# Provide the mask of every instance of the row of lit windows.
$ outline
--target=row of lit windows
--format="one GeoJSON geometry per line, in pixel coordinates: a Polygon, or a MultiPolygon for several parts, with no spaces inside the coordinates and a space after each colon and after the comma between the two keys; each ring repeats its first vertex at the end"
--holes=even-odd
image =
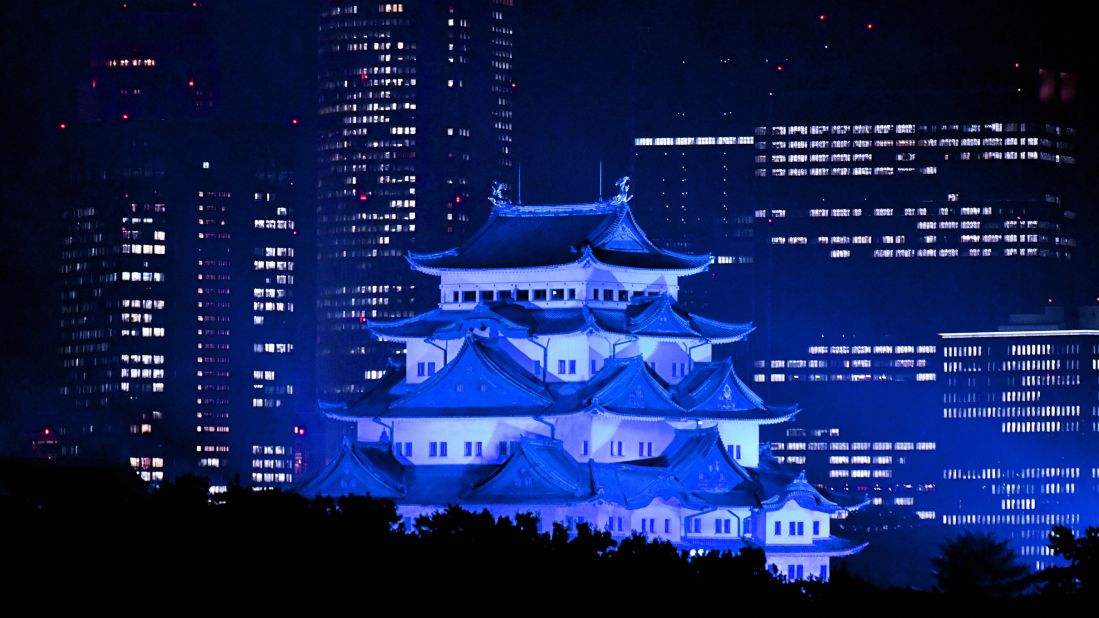
{"type": "Polygon", "coordinates": [[[157,244],[123,244],[120,251],[124,254],[152,254],[161,255],[165,254],[165,245],[157,244]]]}
{"type": "Polygon", "coordinates": [[[888,451],[892,450],[903,451],[928,451],[936,449],[936,442],[849,442],[793,442],[787,443],[771,442],[771,451],[791,450],[796,451],[822,451],[831,450],[835,451],[862,450],[888,451]]]}
{"type": "Polygon", "coordinates": [[[290,473],[262,473],[254,472],[251,474],[253,483],[279,483],[281,484],[293,482],[293,475],[290,473]]]}
{"type": "Polygon", "coordinates": [[[120,378],[126,378],[137,379],[141,378],[148,379],[163,379],[165,374],[163,369],[136,369],[121,368],[120,373],[120,378]]]}
{"type": "Polygon", "coordinates": [[[143,327],[139,329],[122,329],[120,332],[121,336],[148,337],[165,337],[165,328],[161,327],[143,327]]]}
{"type": "Polygon", "coordinates": [[[958,408],[952,407],[944,408],[944,418],[1005,418],[1028,417],[1080,417],[1081,406],[1056,406],[1025,406],[1017,407],[1013,406],[1003,407],[970,407],[958,408]]]}
{"type": "Polygon", "coordinates": [[[253,303],[253,311],[280,312],[294,312],[294,303],[290,302],[255,301],[253,303]]]}
{"type": "Polygon", "coordinates": [[[1067,525],[1075,525],[1080,523],[1080,514],[1061,513],[1059,514],[982,514],[960,515],[944,515],[941,522],[945,525],[1032,525],[1051,526],[1060,524],[1067,525]]]}
{"type": "Polygon", "coordinates": [[[892,470],[875,470],[857,469],[855,470],[829,470],[829,478],[892,478],[892,470]]]}
{"type": "Polygon", "coordinates": [[[283,230],[291,230],[295,228],[295,224],[293,220],[275,219],[256,219],[253,226],[257,229],[265,229],[270,230],[274,229],[283,230]]]}
{"type": "Polygon", "coordinates": [[[123,392],[148,392],[159,393],[164,391],[164,384],[160,382],[155,382],[150,385],[148,384],[132,384],[129,382],[121,382],[119,385],[119,390],[123,392]]]}
{"type": "MultiPolygon", "coordinates": [[[[924,175],[932,175],[937,174],[937,166],[913,167],[886,167],[838,167],[826,168],[822,167],[806,168],[775,168],[769,170],[769,175],[775,177],[833,176],[887,176],[917,173],[924,175]]],[[[768,175],[768,170],[764,168],[757,168],[754,175],[762,177],[768,175]]]]}
{"type": "Polygon", "coordinates": [[[150,272],[124,271],[120,275],[121,281],[148,282],[160,282],[164,280],[164,274],[159,272],[150,272]]]}
{"type": "MultiPolygon", "coordinates": [[[[837,360],[770,360],[770,368],[775,369],[789,368],[793,369],[804,368],[880,368],[884,367],[901,368],[922,368],[927,366],[928,361],[924,359],[896,359],[882,360],[865,358],[867,359],[837,360]]],[[[764,367],[764,361],[756,361],[756,367],[764,367]]]]}
{"type": "Polygon", "coordinates": [[[290,271],[294,270],[294,261],[255,260],[253,264],[255,270],[278,270],[282,271],[286,270],[290,271]]]}
{"type": "Polygon", "coordinates": [[[259,343],[253,344],[253,352],[258,353],[288,353],[293,351],[294,347],[293,343],[259,343]]]}
{"type": "Polygon", "coordinates": [[[141,355],[135,354],[123,354],[119,357],[121,362],[127,364],[163,364],[166,358],[162,355],[155,355],[145,354],[141,355]]]}
{"type": "Polygon", "coordinates": [[[1007,479],[1059,479],[1066,478],[1073,479],[1080,478],[1080,467],[1041,467],[1039,468],[1025,468],[1016,470],[996,468],[970,469],[946,469],[943,473],[943,478],[949,480],[984,480],[1007,479]]]}
{"type": "Polygon", "coordinates": [[[872,463],[876,465],[891,465],[893,462],[893,456],[829,456],[829,464],[836,465],[869,465],[872,463]]]}
{"type": "Polygon", "coordinates": [[[1080,423],[1076,422],[1041,421],[1029,421],[1025,422],[1007,422],[1001,423],[1001,433],[1042,433],[1067,432],[1079,432],[1080,423]]]}
{"type": "Polygon", "coordinates": [[[992,494],[997,495],[1004,494],[1008,495],[1021,494],[1033,494],[1037,493],[1049,495],[1075,494],[1076,487],[1076,483],[1048,483],[1037,485],[1029,484],[1005,483],[1003,484],[996,484],[991,486],[992,494]]]}
{"type": "MultiPolygon", "coordinates": [[[[881,382],[904,381],[913,374],[895,372],[888,374],[853,373],[849,374],[801,374],[789,373],[753,374],[753,381],[757,383],[774,382],[780,383],[789,382],[881,382]]],[[[917,382],[933,382],[937,380],[937,375],[932,372],[918,372],[913,375],[917,382]]]]}

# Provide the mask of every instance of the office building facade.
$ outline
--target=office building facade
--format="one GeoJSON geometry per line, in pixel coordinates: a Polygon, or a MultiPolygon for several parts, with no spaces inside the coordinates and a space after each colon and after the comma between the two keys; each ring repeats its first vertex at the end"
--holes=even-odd
{"type": "Polygon", "coordinates": [[[942,338],[943,392],[942,420],[949,429],[942,459],[942,523],[952,527],[988,529],[1010,540],[1022,557],[1037,569],[1055,563],[1047,542],[1051,526],[1066,525],[1078,535],[1099,521],[1094,497],[1099,488],[1096,437],[1099,414],[1099,338],[1095,307],[1084,307],[1079,321],[1063,319],[1063,312],[1049,310],[1043,314],[1014,316],[1011,324],[988,331],[943,333],[942,338]]]}
{"type": "Polygon", "coordinates": [[[493,181],[513,178],[512,162],[514,6],[511,0],[441,3],[416,0],[398,3],[339,0],[324,3],[320,20],[319,59],[317,250],[318,254],[317,347],[318,392],[325,398],[349,398],[383,374],[388,356],[402,351],[372,340],[360,326],[366,320],[408,317],[432,306],[437,300],[426,279],[408,270],[405,257],[410,250],[429,250],[450,243],[488,212],[486,197],[493,181]]]}
{"type": "Polygon", "coordinates": [[[203,7],[123,6],[104,14],[103,38],[97,43],[75,116],[56,127],[69,169],[62,171],[59,359],[63,407],[56,426],[62,456],[128,460],[144,480],[156,483],[186,472],[208,476],[216,489],[233,481],[268,487],[288,485],[301,465],[300,428],[309,408],[310,372],[303,370],[311,340],[295,309],[300,287],[294,266],[300,238],[296,220],[299,195],[295,180],[297,128],[289,123],[232,123],[219,116],[217,88],[220,76],[209,28],[210,15],[203,7]]]}

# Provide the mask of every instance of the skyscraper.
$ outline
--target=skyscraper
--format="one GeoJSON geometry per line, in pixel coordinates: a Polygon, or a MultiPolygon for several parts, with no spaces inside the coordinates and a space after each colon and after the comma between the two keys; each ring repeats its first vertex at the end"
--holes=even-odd
{"type": "Polygon", "coordinates": [[[1023,7],[1004,12],[978,4],[915,16],[904,30],[853,5],[825,13],[764,7],[718,11],[699,22],[701,8],[675,24],[712,43],[690,50],[668,46],[657,28],[641,48],[643,102],[634,146],[637,186],[659,198],[637,212],[658,240],[677,250],[711,247],[716,257],[710,278],[692,282],[694,297],[719,306],[739,300],[759,327],[749,350],[756,368],[751,381],[767,397],[798,400],[805,409],[795,425],[770,434],[777,457],[806,467],[837,489],[867,490],[884,504],[911,505],[928,518],[935,509],[929,497],[940,481],[941,395],[938,332],[982,328],[1007,311],[1028,310],[1081,295],[1080,265],[1096,255],[1081,232],[1090,212],[1080,181],[1082,150],[1077,63],[1057,45],[1037,47],[1028,33],[1060,20],[1054,13],[1023,7]],[[922,38],[932,32],[936,39],[934,55],[922,38]]]}
{"type": "Polygon", "coordinates": [[[438,299],[423,276],[409,271],[404,257],[410,249],[427,250],[450,243],[488,211],[486,198],[492,181],[512,179],[513,67],[514,9],[512,0],[371,2],[359,0],[326,1],[320,18],[319,71],[317,342],[318,393],[328,399],[347,398],[384,373],[387,355],[403,352],[372,340],[360,326],[368,319],[404,318],[431,307],[438,299]]]}
{"type": "Polygon", "coordinates": [[[64,406],[57,430],[64,455],[128,460],[145,480],[156,482],[183,472],[203,473],[217,488],[239,475],[242,482],[263,486],[285,485],[293,481],[298,414],[305,414],[310,375],[302,369],[311,344],[296,310],[297,190],[295,183],[297,128],[290,123],[239,122],[220,116],[219,89],[222,73],[211,28],[211,11],[198,5],[123,5],[107,10],[75,116],[57,126],[70,168],[62,172],[63,221],[60,293],[60,358],[64,406]]]}

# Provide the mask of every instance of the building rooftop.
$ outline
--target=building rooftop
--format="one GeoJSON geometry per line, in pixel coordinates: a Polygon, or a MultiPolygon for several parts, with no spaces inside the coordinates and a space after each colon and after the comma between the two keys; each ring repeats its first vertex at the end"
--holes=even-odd
{"type": "Polygon", "coordinates": [[[483,302],[470,309],[438,309],[403,320],[388,322],[368,321],[367,328],[379,339],[393,341],[404,341],[420,339],[450,340],[463,338],[470,331],[492,329],[502,335],[513,338],[580,333],[605,333],[677,340],[703,340],[716,344],[732,343],[744,339],[753,329],[752,323],[733,323],[717,321],[688,312],[678,306],[668,294],[636,297],[625,307],[594,307],[589,305],[561,308],[546,308],[506,301],[483,302]]]}
{"type": "Polygon", "coordinates": [[[653,244],[639,226],[628,204],[628,198],[621,195],[611,200],[585,204],[533,206],[510,204],[497,200],[483,226],[458,247],[435,253],[407,253],[408,259],[414,269],[436,275],[446,271],[530,269],[582,264],[600,264],[620,268],[669,271],[676,274],[693,274],[704,270],[710,265],[710,255],[681,254],[662,249],[653,244]]]}
{"type": "Polygon", "coordinates": [[[488,418],[566,415],[590,411],[654,420],[685,420],[698,419],[737,420],[767,424],[783,421],[798,413],[797,406],[768,406],[737,377],[730,360],[713,363],[697,363],[678,386],[670,386],[639,356],[607,359],[599,372],[586,382],[567,381],[546,383],[515,362],[501,347],[507,339],[467,333],[461,350],[433,376],[418,384],[408,384],[403,368],[395,365],[363,397],[347,404],[321,404],[322,409],[332,418],[351,420],[366,418],[488,418]]]}

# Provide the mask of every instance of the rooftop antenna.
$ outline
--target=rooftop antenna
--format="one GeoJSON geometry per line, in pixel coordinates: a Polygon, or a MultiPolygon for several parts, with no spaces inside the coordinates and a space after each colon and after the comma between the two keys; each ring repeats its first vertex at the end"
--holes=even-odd
{"type": "Polygon", "coordinates": [[[602,159],[599,162],[599,169],[598,192],[598,201],[603,202],[602,185],[602,177],[603,173],[602,164],[602,159]]]}

